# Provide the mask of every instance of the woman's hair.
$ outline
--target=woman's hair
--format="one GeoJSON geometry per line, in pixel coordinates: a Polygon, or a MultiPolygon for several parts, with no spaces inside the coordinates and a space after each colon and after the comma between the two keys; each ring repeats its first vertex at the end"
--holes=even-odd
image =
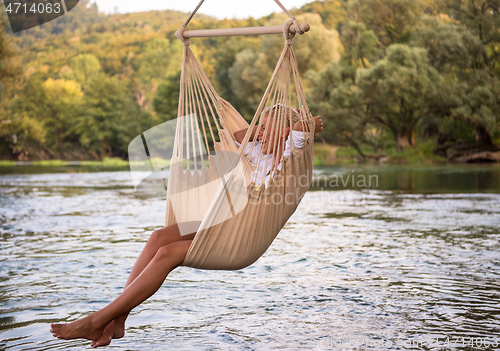
{"type": "Polygon", "coordinates": [[[263,116],[267,115],[272,117],[277,116],[282,113],[284,114],[287,119],[287,121],[286,126],[290,126],[291,123],[291,130],[295,124],[301,120],[300,116],[299,115],[295,109],[289,106],[281,104],[278,104],[271,107],[266,108],[263,114],[263,116]]]}

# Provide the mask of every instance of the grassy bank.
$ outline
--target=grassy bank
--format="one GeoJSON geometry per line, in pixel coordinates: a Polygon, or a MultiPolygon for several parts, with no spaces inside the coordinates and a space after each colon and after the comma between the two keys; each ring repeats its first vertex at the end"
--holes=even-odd
{"type": "MultiPolygon", "coordinates": [[[[315,143],[314,148],[314,166],[338,166],[353,165],[361,163],[372,164],[396,164],[419,165],[437,164],[446,162],[444,158],[434,155],[432,151],[433,147],[431,143],[423,143],[398,153],[395,149],[390,148],[386,150],[386,155],[380,158],[366,158],[365,161],[353,147],[339,146],[334,146],[329,144],[315,143]]],[[[101,161],[74,161],[52,160],[30,161],[22,161],[0,160],[0,166],[30,165],[59,167],[80,165],[81,166],[112,167],[127,167],[129,162],[120,158],[105,158],[101,161]]],[[[361,151],[367,155],[375,154],[372,149],[365,147],[361,151]]],[[[157,160],[163,164],[165,160],[157,160]]]]}
{"type": "Polygon", "coordinates": [[[128,161],[120,158],[110,158],[106,157],[101,161],[75,161],[53,160],[25,161],[0,160],[0,166],[30,165],[39,166],[50,166],[54,167],[79,165],[82,166],[91,166],[114,167],[121,167],[128,166],[128,161]]]}
{"type": "MultiPolygon", "coordinates": [[[[379,154],[379,158],[367,157],[363,159],[354,147],[338,146],[328,145],[330,144],[315,143],[314,147],[314,166],[338,166],[353,165],[362,163],[369,164],[394,164],[417,165],[424,165],[446,163],[445,159],[436,155],[432,152],[433,148],[433,144],[429,142],[416,145],[401,152],[397,152],[396,148],[388,148],[383,156],[379,154]]],[[[373,149],[364,146],[361,151],[366,155],[372,155],[376,154],[373,149]]]]}

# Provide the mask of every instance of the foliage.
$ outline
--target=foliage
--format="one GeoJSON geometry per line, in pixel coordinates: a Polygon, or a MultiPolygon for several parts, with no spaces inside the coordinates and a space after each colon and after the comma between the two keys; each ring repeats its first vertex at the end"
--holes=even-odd
{"type": "Polygon", "coordinates": [[[409,148],[399,153],[395,148],[388,148],[387,155],[391,163],[402,164],[420,165],[424,165],[432,163],[439,163],[445,161],[445,158],[439,156],[434,153],[434,149],[435,145],[433,140],[427,140],[422,142],[413,148],[409,148]]]}
{"type": "Polygon", "coordinates": [[[427,0],[351,0],[349,4],[348,12],[353,21],[364,23],[368,29],[372,30],[378,38],[381,44],[386,47],[398,43],[404,43],[408,42],[413,27],[419,23],[423,15],[427,5],[427,0]]]}
{"type": "Polygon", "coordinates": [[[179,97],[180,85],[180,71],[178,73],[165,78],[159,86],[157,90],[156,95],[153,101],[154,110],[163,121],[171,120],[177,117],[179,97]]]}
{"type": "Polygon", "coordinates": [[[140,110],[138,105],[131,95],[131,91],[117,78],[108,78],[102,74],[94,77],[90,80],[86,93],[86,98],[76,122],[75,131],[80,137],[81,144],[95,155],[100,158],[111,155],[120,155],[126,153],[126,146],[131,139],[142,132],[142,126],[148,125],[142,120],[148,118],[140,110]]]}
{"type": "Polygon", "coordinates": [[[493,72],[500,75],[500,65],[498,60],[500,54],[498,45],[500,41],[500,0],[478,0],[474,1],[466,0],[437,0],[440,9],[454,19],[468,28],[472,34],[480,40],[483,46],[480,52],[484,67],[493,72]]]}
{"type": "MultiPolygon", "coordinates": [[[[241,113],[247,117],[252,117],[261,99],[283,48],[283,38],[276,36],[265,36],[261,41],[260,47],[256,50],[251,48],[245,49],[236,54],[234,63],[229,70],[229,76],[231,83],[231,88],[241,113]]],[[[304,73],[308,69],[318,70],[333,60],[338,61],[343,50],[337,31],[326,28],[321,22],[321,18],[316,14],[307,13],[296,17],[298,21],[310,23],[312,27],[310,33],[301,37],[297,35],[294,39],[294,46],[300,73],[304,73]]],[[[284,23],[288,19],[283,13],[267,19],[266,25],[276,25],[284,23]]]]}
{"type": "Polygon", "coordinates": [[[83,95],[80,83],[73,81],[60,79],[54,80],[50,78],[41,85],[44,92],[43,100],[44,104],[40,105],[41,110],[38,110],[36,116],[42,121],[43,127],[46,133],[45,142],[50,145],[50,149],[59,154],[63,151],[64,143],[77,141],[78,137],[74,135],[73,126],[73,121],[77,118],[83,95]]]}
{"type": "MultiPolygon", "coordinates": [[[[292,12],[299,21],[311,23],[311,32],[294,38],[294,47],[309,104],[313,112],[323,115],[325,128],[320,137],[323,141],[343,146],[337,153],[348,152],[349,163],[355,156],[365,160],[390,156],[394,159],[432,158],[432,150],[444,157],[455,155],[465,145],[471,150],[497,150],[500,139],[500,0],[324,0],[312,2],[292,12]]],[[[68,14],[46,24],[15,34],[8,34],[4,15],[0,38],[0,157],[23,159],[100,159],[113,156],[126,157],[128,143],[143,131],[177,116],[182,47],[173,34],[189,14],[173,11],[154,11],[139,13],[105,15],[89,0],[82,0],[68,14]]],[[[284,44],[282,35],[192,39],[191,47],[216,90],[248,119],[252,118],[275,66],[284,44]]],[[[196,15],[189,25],[190,29],[280,25],[288,19],[283,13],[259,18],[217,20],[203,15],[196,15]]],[[[316,149],[327,160],[332,149],[316,149]]]]}
{"type": "Polygon", "coordinates": [[[143,53],[137,57],[138,67],[137,74],[134,78],[134,84],[133,89],[134,95],[142,110],[147,110],[154,96],[159,85],[163,79],[172,75],[179,71],[179,63],[182,59],[182,51],[180,46],[175,45],[165,38],[153,38],[147,44],[143,53]]]}
{"type": "MultiPolygon", "coordinates": [[[[4,16],[0,20],[0,154],[11,156],[13,148],[17,142],[19,135],[29,133],[32,125],[31,121],[27,118],[15,119],[12,113],[11,102],[19,92],[19,88],[22,78],[22,69],[18,61],[19,52],[16,46],[16,40],[14,40],[6,34],[7,24],[4,16]]],[[[40,126],[33,126],[36,128],[40,126]]]]}
{"type": "Polygon", "coordinates": [[[484,46],[479,37],[462,25],[454,23],[443,23],[435,19],[427,19],[422,27],[417,29],[415,37],[412,41],[413,45],[426,47],[430,61],[434,67],[440,71],[446,82],[439,94],[442,96],[446,94],[450,96],[448,113],[441,117],[445,119],[452,119],[468,126],[471,131],[466,138],[462,128],[454,123],[447,123],[439,130],[435,127],[435,131],[440,135],[441,145],[445,140],[456,141],[464,138],[484,148],[494,148],[492,139],[498,134],[500,124],[499,97],[500,82],[499,76],[490,71],[484,63],[484,46]]]}
{"type": "Polygon", "coordinates": [[[413,48],[400,44],[395,44],[388,48],[386,58],[379,61],[371,68],[359,70],[357,79],[366,113],[366,117],[375,123],[387,127],[393,134],[397,141],[398,151],[413,144],[412,134],[417,124],[423,117],[433,113],[436,103],[434,99],[440,89],[442,79],[437,70],[430,66],[425,49],[413,48]]]}
{"type": "Polygon", "coordinates": [[[101,65],[98,59],[94,55],[90,54],[79,54],[71,59],[70,64],[70,70],[66,73],[62,73],[62,75],[73,79],[82,85],[85,85],[94,77],[101,71],[101,65]]]}
{"type": "Polygon", "coordinates": [[[300,9],[299,13],[315,13],[320,15],[322,22],[326,28],[340,30],[341,26],[346,22],[348,15],[347,11],[347,7],[348,1],[344,0],[324,0],[320,1],[314,1],[310,3],[305,5],[300,9]]]}

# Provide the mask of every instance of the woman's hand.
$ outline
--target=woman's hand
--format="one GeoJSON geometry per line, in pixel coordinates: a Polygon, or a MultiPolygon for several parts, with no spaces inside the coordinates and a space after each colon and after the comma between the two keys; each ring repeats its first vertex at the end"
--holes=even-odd
{"type": "Polygon", "coordinates": [[[317,137],[319,132],[321,132],[323,129],[323,122],[321,116],[316,116],[315,118],[314,116],[315,127],[314,134],[315,132],[314,137],[317,137]]]}
{"type": "MultiPolygon", "coordinates": [[[[315,124],[314,137],[317,137],[319,132],[323,131],[323,122],[321,116],[318,116],[314,117],[314,119],[315,124]]],[[[294,127],[293,130],[297,131],[301,131],[303,130],[302,126],[302,122],[297,122],[294,127]]],[[[303,120],[304,118],[302,115],[301,110],[295,107],[295,110],[299,115],[303,120]]]]}

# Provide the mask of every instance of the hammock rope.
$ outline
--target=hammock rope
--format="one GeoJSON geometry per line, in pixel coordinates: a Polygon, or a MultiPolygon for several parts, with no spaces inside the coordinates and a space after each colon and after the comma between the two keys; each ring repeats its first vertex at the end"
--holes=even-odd
{"type": "Polygon", "coordinates": [[[302,197],[309,187],[312,174],[312,151],[314,120],[308,109],[299,75],[297,62],[292,46],[295,33],[303,34],[302,28],[310,28],[299,23],[283,6],[278,0],[274,0],[290,18],[282,27],[285,44],[262,98],[250,123],[246,121],[230,104],[219,96],[190,47],[191,41],[183,35],[189,23],[205,0],[201,1],[175,34],[183,45],[183,53],[176,135],[167,189],[167,202],[166,225],[179,223],[179,229],[187,223],[193,224],[185,234],[193,232],[193,227],[196,234],[182,265],[197,268],[231,270],[241,269],[253,263],[265,252],[288,219],[294,212],[302,197]],[[303,133],[303,147],[296,147],[292,133],[303,133]],[[235,133],[244,129],[248,129],[240,145],[236,143],[235,133]],[[300,122],[303,132],[292,132],[295,118],[300,122]],[[261,141],[256,130],[263,127],[271,132],[263,133],[261,141]],[[273,147],[264,154],[264,145],[273,147]],[[289,147],[291,154],[285,158],[284,153],[289,147]],[[254,153],[257,159],[252,163],[250,158],[254,153]],[[267,123],[263,125],[263,115],[267,116],[267,123]],[[274,200],[279,197],[282,201],[278,203],[274,200]],[[290,134],[285,138],[286,128],[290,134]],[[305,177],[306,181],[296,181],[305,177]]]}

